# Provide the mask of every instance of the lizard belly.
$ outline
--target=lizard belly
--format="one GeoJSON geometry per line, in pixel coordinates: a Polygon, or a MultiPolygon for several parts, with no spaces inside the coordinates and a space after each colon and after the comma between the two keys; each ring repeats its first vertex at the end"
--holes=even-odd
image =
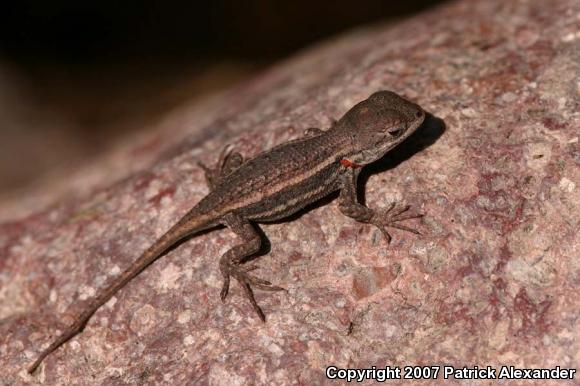
{"type": "Polygon", "coordinates": [[[306,179],[279,191],[269,197],[265,197],[259,202],[240,209],[239,213],[243,216],[251,220],[263,222],[280,220],[293,214],[302,209],[306,206],[339,189],[339,170],[334,163],[306,179]]]}

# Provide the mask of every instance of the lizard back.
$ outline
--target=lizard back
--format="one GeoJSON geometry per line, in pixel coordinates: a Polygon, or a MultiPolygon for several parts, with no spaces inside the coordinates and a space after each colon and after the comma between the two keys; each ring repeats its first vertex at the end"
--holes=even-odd
{"type": "Polygon", "coordinates": [[[310,138],[302,138],[279,145],[244,162],[241,166],[222,178],[213,190],[197,206],[198,213],[211,213],[218,208],[221,214],[233,212],[255,221],[275,221],[286,217],[339,188],[338,176],[341,172],[340,159],[344,150],[348,147],[343,138],[333,135],[331,130],[310,138]]]}

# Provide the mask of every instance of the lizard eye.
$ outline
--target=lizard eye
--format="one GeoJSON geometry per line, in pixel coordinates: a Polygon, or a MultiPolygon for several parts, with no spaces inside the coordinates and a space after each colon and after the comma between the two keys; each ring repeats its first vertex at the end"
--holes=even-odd
{"type": "Polygon", "coordinates": [[[399,137],[404,131],[404,127],[400,127],[396,126],[398,127],[394,127],[387,130],[389,134],[393,137],[399,137]]]}

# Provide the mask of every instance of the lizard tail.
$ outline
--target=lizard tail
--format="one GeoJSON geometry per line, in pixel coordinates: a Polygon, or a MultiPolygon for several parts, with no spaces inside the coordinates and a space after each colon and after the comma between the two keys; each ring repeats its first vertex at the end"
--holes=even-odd
{"type": "Polygon", "coordinates": [[[191,221],[187,215],[177,223],[151,246],[103,291],[93,298],[87,308],[77,317],[72,325],[66,328],[64,332],[44,350],[41,353],[36,360],[28,369],[28,373],[33,373],[46,357],[58,348],[83,330],[87,322],[96,311],[109,300],[124,286],[157,259],[164,255],[165,252],[180,241],[194,233],[201,231],[210,227],[212,225],[204,222],[201,218],[197,221],[191,221]]]}

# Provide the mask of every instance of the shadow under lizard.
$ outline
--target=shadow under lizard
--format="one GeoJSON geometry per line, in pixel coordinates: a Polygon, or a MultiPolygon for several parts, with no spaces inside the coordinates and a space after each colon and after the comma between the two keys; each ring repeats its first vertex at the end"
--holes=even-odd
{"type": "Polygon", "coordinates": [[[257,268],[256,262],[247,262],[247,258],[261,250],[261,238],[253,223],[277,221],[292,215],[306,206],[338,190],[339,194],[339,209],[343,214],[360,222],[376,225],[390,243],[391,237],[385,227],[392,227],[415,233],[418,231],[403,225],[401,221],[422,216],[408,213],[409,206],[398,206],[394,203],[384,209],[371,209],[358,202],[356,193],[357,179],[362,167],[379,159],[413,133],[425,119],[425,113],[421,107],[390,91],[379,91],[354,106],[328,130],[307,129],[303,137],[278,145],[244,162],[240,154],[227,147],[223,151],[215,168],[201,165],[211,192],[188,212],[109,285],[90,301],[88,305],[69,327],[41,353],[27,371],[31,374],[50,353],[82,331],[93,314],[131,280],[175,245],[191,235],[221,225],[229,228],[243,241],[230,249],[220,258],[219,267],[224,281],[220,296],[223,302],[227,296],[231,277],[237,280],[261,320],[265,322],[265,316],[254,297],[252,288],[277,292],[284,289],[249,273],[257,268]]]}

